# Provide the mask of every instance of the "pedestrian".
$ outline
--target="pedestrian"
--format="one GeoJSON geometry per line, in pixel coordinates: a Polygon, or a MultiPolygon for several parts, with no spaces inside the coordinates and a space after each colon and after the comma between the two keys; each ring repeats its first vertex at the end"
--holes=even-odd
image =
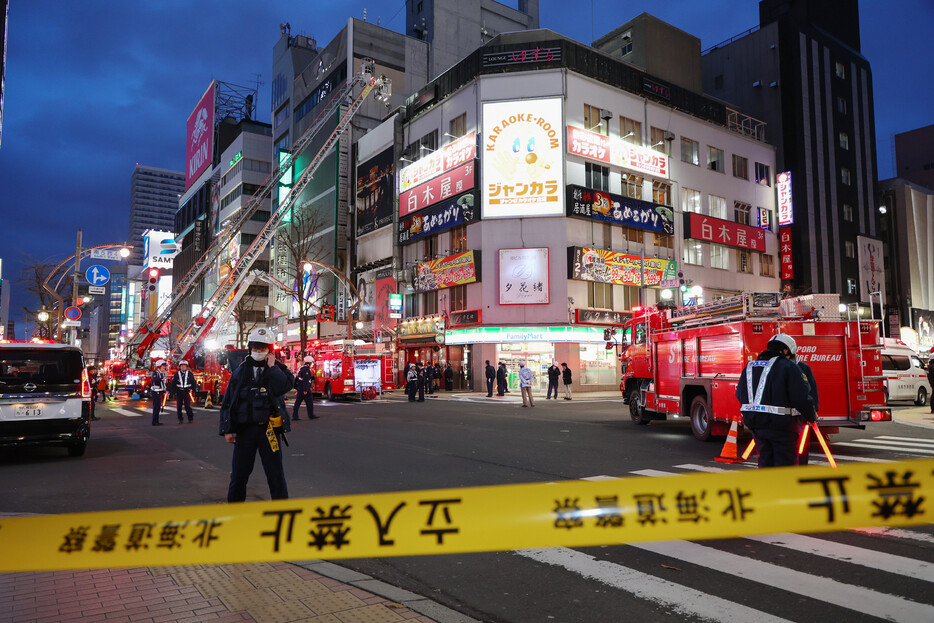
{"type": "Polygon", "coordinates": [[[306,356],[303,361],[303,365],[299,370],[295,378],[296,399],[293,407],[292,420],[296,421],[300,420],[299,413],[299,407],[303,402],[306,406],[308,419],[319,419],[314,413],[312,384],[313,376],[310,367],[314,360],[312,356],[306,356]]]}
{"type": "Polygon", "coordinates": [[[406,391],[409,402],[414,402],[418,381],[418,372],[416,366],[410,362],[406,367],[406,391]]]}
{"type": "Polygon", "coordinates": [[[91,389],[90,416],[90,420],[99,420],[100,418],[95,415],[95,406],[97,395],[97,369],[92,367],[88,369],[89,384],[91,389]]]}
{"type": "MultiPolygon", "coordinates": [[[[809,442],[801,449],[800,440],[801,436],[805,434],[810,424],[802,416],[794,416],[796,423],[799,440],[796,461],[796,465],[807,465],[809,461],[809,442]]],[[[808,364],[802,361],[795,361],[804,376],[809,388],[809,395],[812,401],[815,413],[819,412],[819,405],[817,384],[812,370],[808,364]]]]}
{"type": "Polygon", "coordinates": [[[431,384],[431,377],[434,371],[429,363],[424,366],[417,362],[416,365],[416,370],[417,374],[416,385],[418,396],[417,402],[424,402],[425,388],[426,382],[431,384]]]}
{"type": "Polygon", "coordinates": [[[548,391],[546,399],[551,399],[553,390],[555,400],[558,396],[558,382],[561,375],[561,371],[558,367],[556,362],[553,361],[548,370],[548,377],[549,381],[548,386],[548,391]]]}
{"type": "Polygon", "coordinates": [[[277,361],[271,347],[274,342],[274,334],[270,329],[258,328],[251,332],[248,339],[249,355],[232,374],[220,408],[219,431],[227,442],[234,445],[230,478],[227,497],[228,502],[241,502],[245,500],[247,483],[255,463],[256,454],[259,453],[272,499],[288,499],[280,442],[288,443],[285,433],[290,431],[289,415],[285,405],[285,395],[294,386],[294,377],[285,365],[277,361]]]}
{"type": "Polygon", "coordinates": [[[806,422],[816,421],[816,415],[810,395],[810,390],[801,369],[792,360],[796,352],[796,343],[789,335],[779,333],[770,339],[765,350],[746,366],[737,384],[736,396],[740,403],[743,422],[753,435],[759,455],[758,467],[787,466],[794,465],[797,453],[798,424],[793,416],[793,409],[797,409],[806,422]]]}
{"type": "Polygon", "coordinates": [[[572,400],[571,393],[572,377],[572,373],[566,362],[561,364],[562,368],[562,377],[565,393],[564,400],[572,400]]]}
{"type": "Polygon", "coordinates": [[[107,378],[105,374],[101,373],[98,378],[97,385],[98,393],[101,398],[101,402],[106,403],[108,399],[107,394],[107,390],[108,386],[107,382],[107,378]]]}
{"type": "Polygon", "coordinates": [[[188,362],[183,360],[178,363],[178,371],[173,375],[171,383],[174,388],[177,410],[178,424],[183,422],[182,408],[184,407],[189,423],[193,423],[192,396],[191,392],[195,389],[195,379],[189,368],[188,362]]]}
{"type": "Polygon", "coordinates": [[[496,372],[497,388],[497,395],[501,397],[504,396],[507,389],[507,372],[504,362],[499,362],[498,368],[496,372]]]}
{"type": "Polygon", "coordinates": [[[422,370],[422,384],[424,388],[425,394],[430,395],[433,393],[433,381],[435,370],[432,364],[427,363],[422,370]]]}
{"type": "Polygon", "coordinates": [[[532,382],[535,376],[531,369],[527,367],[525,361],[519,361],[520,368],[519,375],[521,393],[523,402],[522,406],[525,407],[529,406],[534,407],[534,401],[532,395],[532,382]]]}
{"type": "Polygon", "coordinates": [[[454,372],[452,366],[450,362],[448,362],[443,372],[445,385],[445,391],[451,392],[454,388],[454,372]]]}
{"type": "Polygon", "coordinates": [[[485,374],[487,389],[488,392],[487,397],[493,397],[493,388],[494,382],[496,378],[496,372],[495,368],[491,365],[490,360],[485,360],[485,374]]]}
{"type": "Polygon", "coordinates": [[[164,404],[166,397],[166,370],[167,362],[159,359],[156,363],[154,372],[151,376],[151,383],[150,392],[152,400],[152,426],[159,426],[163,425],[159,421],[159,416],[164,404]]]}
{"type": "MultiPolygon", "coordinates": [[[[435,362],[434,371],[433,377],[435,382],[435,391],[440,391],[441,378],[445,374],[439,362],[435,362]]],[[[450,366],[450,364],[447,365],[450,366]]]]}

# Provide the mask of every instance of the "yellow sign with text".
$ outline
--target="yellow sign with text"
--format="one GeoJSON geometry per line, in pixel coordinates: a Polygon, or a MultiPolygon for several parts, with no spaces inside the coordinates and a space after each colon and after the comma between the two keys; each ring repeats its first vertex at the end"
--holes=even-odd
{"type": "Polygon", "coordinates": [[[786,532],[821,532],[863,527],[921,525],[934,521],[934,458],[885,464],[849,464],[839,467],[783,468],[651,478],[634,478],[429,490],[259,502],[9,518],[0,519],[0,572],[249,562],[256,561],[357,558],[461,553],[561,546],[576,547],[677,539],[695,540],[786,532]]]}

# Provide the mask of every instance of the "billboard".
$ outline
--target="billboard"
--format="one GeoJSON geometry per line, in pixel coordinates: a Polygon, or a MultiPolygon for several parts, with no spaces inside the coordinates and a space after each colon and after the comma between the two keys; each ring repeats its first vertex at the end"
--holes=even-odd
{"type": "Polygon", "coordinates": [[[371,232],[392,223],[392,208],[394,188],[395,168],[393,157],[393,150],[391,147],[357,166],[356,199],[356,235],[360,236],[371,232]]]}
{"type": "Polygon", "coordinates": [[[550,300],[549,248],[526,248],[524,249],[499,249],[499,305],[548,304],[550,300]]]}
{"type": "Polygon", "coordinates": [[[398,226],[398,243],[404,245],[447,230],[460,225],[465,225],[475,221],[478,215],[475,206],[475,191],[468,191],[449,200],[400,219],[398,226]]]}
{"type": "Polygon", "coordinates": [[[508,218],[564,215],[564,143],[562,97],[491,102],[482,103],[483,143],[482,172],[482,218],[508,218]]]}
{"type": "Polygon", "coordinates": [[[171,232],[151,230],[147,230],[143,235],[144,242],[143,263],[143,268],[150,268],[150,267],[171,269],[173,260],[180,251],[180,244],[175,241],[175,234],[171,232]]]}
{"type": "Polygon", "coordinates": [[[583,247],[570,247],[569,252],[569,278],[578,280],[636,286],[661,286],[662,282],[677,278],[677,262],[673,260],[650,258],[619,252],[583,247]]]}
{"type": "Polygon", "coordinates": [[[373,326],[374,332],[379,331],[385,328],[392,328],[396,326],[397,320],[391,317],[392,310],[390,308],[391,295],[397,294],[397,283],[391,266],[377,270],[375,276],[373,326]]]}
{"type": "Polygon", "coordinates": [[[198,177],[213,163],[213,149],[215,102],[215,82],[210,85],[187,120],[186,143],[186,168],[185,189],[187,190],[198,177]]]}
{"type": "Polygon", "coordinates": [[[782,227],[779,234],[781,273],[781,279],[786,280],[792,280],[794,276],[792,251],[793,253],[792,233],[790,227],[782,227]]]}
{"type": "Polygon", "coordinates": [[[462,192],[475,188],[476,168],[475,161],[469,161],[461,166],[401,193],[399,199],[399,214],[401,218],[455,196],[462,192]]]}
{"type": "Polygon", "coordinates": [[[471,132],[458,139],[405,167],[400,170],[400,192],[406,191],[465,163],[476,158],[476,132],[471,132]]]}
{"type": "Polygon", "coordinates": [[[883,246],[882,241],[864,236],[857,236],[857,242],[860,288],[860,301],[866,303],[879,302],[879,297],[872,298],[873,293],[885,292],[883,246]]]}
{"type": "Polygon", "coordinates": [[[579,128],[568,126],[568,153],[589,159],[639,172],[657,178],[667,179],[669,175],[668,160],[666,155],[651,148],[629,143],[618,137],[611,137],[579,128]]]}
{"type": "Polygon", "coordinates": [[[690,238],[738,248],[762,252],[766,252],[765,231],[761,228],[745,225],[692,212],[684,214],[684,239],[690,238]]]}
{"type": "Polygon", "coordinates": [[[912,320],[912,326],[917,331],[918,345],[918,351],[930,353],[934,347],[934,311],[916,308],[911,308],[912,320]]]}
{"type": "Polygon", "coordinates": [[[662,205],[574,185],[567,185],[567,216],[584,218],[652,231],[658,233],[670,235],[674,233],[673,218],[673,211],[670,207],[662,205]]]}
{"type": "Polygon", "coordinates": [[[781,172],[776,177],[776,188],[778,208],[778,223],[780,227],[793,224],[793,206],[792,197],[791,172],[781,172]]]}
{"type": "Polygon", "coordinates": [[[480,281],[479,251],[466,251],[439,259],[417,264],[414,289],[419,292],[425,292],[480,281]]]}

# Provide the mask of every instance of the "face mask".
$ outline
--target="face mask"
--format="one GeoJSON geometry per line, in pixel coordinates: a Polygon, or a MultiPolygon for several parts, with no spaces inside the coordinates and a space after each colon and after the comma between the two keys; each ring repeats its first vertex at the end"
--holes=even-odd
{"type": "Polygon", "coordinates": [[[254,361],[259,362],[264,361],[269,351],[261,352],[251,351],[250,355],[254,361]]]}

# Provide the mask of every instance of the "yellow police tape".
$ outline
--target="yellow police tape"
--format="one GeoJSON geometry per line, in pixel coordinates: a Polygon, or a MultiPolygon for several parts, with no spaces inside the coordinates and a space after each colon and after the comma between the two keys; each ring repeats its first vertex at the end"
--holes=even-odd
{"type": "Polygon", "coordinates": [[[704,473],[655,478],[632,478],[429,490],[273,501],[10,518],[0,519],[0,572],[289,560],[355,558],[493,551],[559,546],[591,546],[655,540],[724,538],[781,532],[819,532],[861,527],[918,525],[934,522],[934,458],[892,463],[848,464],[836,469],[813,467],[704,473]]]}

